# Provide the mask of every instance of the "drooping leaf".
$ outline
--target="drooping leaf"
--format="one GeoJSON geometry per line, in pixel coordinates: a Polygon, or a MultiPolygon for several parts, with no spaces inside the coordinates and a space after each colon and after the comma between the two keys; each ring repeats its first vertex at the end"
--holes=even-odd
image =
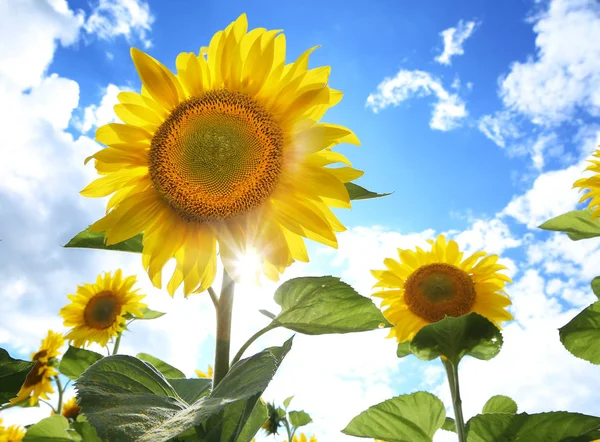
{"type": "Polygon", "coordinates": [[[438,322],[426,325],[415,335],[410,346],[412,353],[422,360],[432,360],[442,355],[456,365],[464,355],[469,355],[478,359],[488,360],[496,356],[499,352],[503,342],[501,333],[497,327],[487,319],[475,312],[458,317],[447,317],[438,322]]]}
{"type": "Polygon", "coordinates": [[[11,399],[16,397],[29,372],[34,366],[33,362],[22,360],[12,358],[6,350],[0,348],[0,405],[6,403],[11,399]]]}
{"type": "Polygon", "coordinates": [[[441,428],[444,430],[454,432],[456,433],[456,425],[454,419],[449,417],[446,417],[444,422],[441,428]]]}
{"type": "Polygon", "coordinates": [[[434,434],[445,422],[445,409],[443,403],[435,396],[426,392],[418,392],[413,394],[398,396],[371,407],[354,418],[342,432],[348,435],[360,437],[365,437],[384,440],[388,442],[431,442],[434,434]]]}
{"type": "Polygon", "coordinates": [[[56,415],[45,418],[28,428],[25,437],[23,438],[23,442],[59,442],[84,441],[78,432],[71,430],[67,419],[61,415],[56,415]]]}
{"type": "Polygon", "coordinates": [[[561,442],[590,441],[600,436],[600,418],[576,413],[562,412],[550,412],[530,415],[523,413],[519,414],[499,413],[479,414],[468,421],[466,429],[468,442],[512,441],[551,442],[561,442]]]}
{"type": "Polygon", "coordinates": [[[166,313],[153,310],[146,307],[139,310],[143,313],[142,314],[141,316],[137,315],[131,315],[135,318],[139,320],[148,320],[155,319],[161,317],[165,315],[165,314],[166,313]]]}
{"type": "Polygon", "coordinates": [[[291,411],[288,413],[290,422],[294,428],[299,428],[303,426],[307,425],[313,421],[309,414],[303,411],[291,411]]]}
{"type": "Polygon", "coordinates": [[[600,300],[585,309],[576,316],[566,325],[559,329],[560,339],[567,350],[577,357],[588,361],[594,364],[600,364],[600,300]]]}
{"type": "Polygon", "coordinates": [[[302,277],[289,280],[283,283],[275,292],[274,299],[283,308],[273,321],[284,327],[304,334],[313,335],[336,333],[344,333],[366,331],[379,328],[381,324],[388,324],[380,311],[371,300],[360,295],[349,285],[332,276],[322,277],[302,277]]]}
{"type": "Polygon", "coordinates": [[[120,251],[138,253],[142,253],[143,248],[142,241],[143,235],[139,234],[125,241],[109,246],[105,245],[105,233],[90,232],[89,227],[79,233],[68,242],[64,247],[69,248],[83,248],[120,251]]]}
{"type": "Polygon", "coordinates": [[[600,236],[600,219],[591,220],[591,210],[576,210],[558,216],[547,221],[538,227],[539,228],[552,231],[557,231],[566,233],[570,239],[575,241],[600,236]]]}
{"type": "Polygon", "coordinates": [[[497,395],[490,398],[483,407],[482,414],[491,413],[505,413],[516,414],[518,410],[518,407],[515,401],[511,397],[501,395],[497,395]]]}
{"type": "Polygon", "coordinates": [[[591,287],[595,295],[600,299],[600,276],[596,276],[591,282],[591,287]]]}
{"type": "Polygon", "coordinates": [[[143,361],[151,364],[167,378],[176,379],[184,379],[186,378],[185,374],[176,368],[165,362],[151,355],[144,353],[138,353],[137,358],[143,361]]]}
{"type": "Polygon", "coordinates": [[[187,379],[175,378],[167,379],[169,383],[179,395],[186,403],[191,405],[202,397],[208,395],[212,386],[212,380],[203,378],[191,378],[187,379]]]}
{"type": "Polygon", "coordinates": [[[104,357],[100,354],[89,350],[70,346],[63,356],[60,363],[59,368],[59,372],[73,380],[77,380],[87,368],[104,357]]]}
{"type": "Polygon", "coordinates": [[[410,345],[410,341],[405,341],[400,343],[399,343],[397,347],[397,356],[398,358],[402,358],[411,354],[410,345]]]}
{"type": "Polygon", "coordinates": [[[284,408],[285,406],[286,410],[289,406],[289,405],[294,397],[295,396],[291,396],[287,398],[283,401],[284,408]]]}
{"type": "Polygon", "coordinates": [[[379,194],[368,190],[358,185],[351,182],[346,182],[345,186],[349,194],[350,200],[360,200],[378,198],[387,196],[392,194],[388,193],[379,194]]]}

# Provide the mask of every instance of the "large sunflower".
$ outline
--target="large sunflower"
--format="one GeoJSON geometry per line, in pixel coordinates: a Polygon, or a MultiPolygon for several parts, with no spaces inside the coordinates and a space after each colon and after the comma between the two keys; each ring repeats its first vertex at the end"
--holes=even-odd
{"type": "Polygon", "coordinates": [[[333,247],[338,246],[335,233],[346,230],[329,208],[351,208],[349,196],[344,184],[361,176],[362,172],[352,168],[347,158],[329,148],[343,142],[359,144],[357,137],[346,127],[318,122],[328,109],[340,101],[342,93],[328,87],[330,67],[308,68],[308,57],[315,48],[308,49],[293,63],[285,64],[286,42],[284,34],[260,28],[248,31],[247,16],[243,14],[223,31],[218,31],[200,54],[182,53],[176,58],[177,75],[145,53],[132,48],[131,55],[142,83],[141,93],[121,92],[114,112],[125,124],[108,124],[97,129],[96,140],[108,146],[94,155],[96,170],[103,175],[80,192],[87,197],[112,196],[107,205],[107,215],[91,226],[92,231],[105,233],[106,244],[115,244],[143,232],[143,264],[155,286],[161,287],[162,268],[173,256],[178,263],[167,287],[171,295],[183,283],[185,295],[206,290],[215,279],[217,250],[228,273],[236,279],[236,258],[248,252],[257,253],[267,276],[275,280],[294,260],[309,261],[303,238],[308,238],[333,247]],[[327,167],[340,162],[342,167],[327,167]]]}
{"type": "Polygon", "coordinates": [[[509,277],[497,272],[507,268],[497,263],[498,255],[488,255],[482,251],[477,252],[465,259],[456,242],[439,235],[436,241],[429,240],[431,251],[425,251],[417,246],[416,251],[398,249],[400,262],[388,257],[383,261],[388,270],[372,270],[372,274],[379,280],[374,286],[383,289],[371,296],[383,298],[381,306],[385,317],[394,325],[388,337],[396,337],[398,342],[410,341],[418,331],[427,324],[439,321],[446,316],[457,317],[474,311],[499,326],[504,322],[514,318],[505,308],[512,303],[503,290],[506,283],[511,281],[509,277]]]}
{"type": "Polygon", "coordinates": [[[85,346],[87,343],[96,342],[102,346],[106,345],[111,338],[115,337],[124,330],[126,323],[126,314],[142,315],[141,309],[147,306],[139,301],[146,296],[137,293],[137,289],[132,290],[136,280],[135,276],[122,277],[122,272],[120,268],[113,276],[108,272],[98,276],[95,284],[86,284],[77,287],[76,294],[67,295],[71,303],[62,308],[59,313],[63,317],[65,326],[72,328],[65,337],[77,347],[85,346]]]}
{"type": "Polygon", "coordinates": [[[580,188],[580,191],[588,190],[582,196],[579,201],[579,204],[589,199],[588,208],[592,210],[591,218],[592,220],[600,216],[600,150],[596,150],[593,155],[593,159],[588,160],[591,164],[586,169],[586,171],[593,171],[595,174],[589,177],[578,179],[573,185],[574,188],[580,188]]]}
{"type": "Polygon", "coordinates": [[[64,345],[64,339],[61,334],[49,331],[47,336],[42,342],[40,349],[36,352],[32,354],[31,358],[35,363],[34,367],[29,372],[21,388],[16,397],[10,400],[10,404],[15,404],[23,401],[27,399],[32,406],[38,403],[40,397],[44,399],[49,399],[48,395],[54,392],[51,383],[51,378],[59,373],[53,368],[54,360],[59,354],[59,350],[64,345]]]}

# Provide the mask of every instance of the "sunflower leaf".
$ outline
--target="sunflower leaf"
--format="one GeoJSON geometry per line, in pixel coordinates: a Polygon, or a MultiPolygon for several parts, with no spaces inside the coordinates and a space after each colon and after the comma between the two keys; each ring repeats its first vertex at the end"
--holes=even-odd
{"type": "Polygon", "coordinates": [[[570,239],[574,241],[600,236],[600,219],[591,220],[591,210],[576,210],[560,215],[545,222],[538,227],[545,230],[564,232],[567,234],[570,239]]]}
{"type": "Polygon", "coordinates": [[[142,315],[132,315],[133,318],[140,320],[149,320],[158,318],[164,316],[166,313],[153,310],[146,307],[139,309],[142,313],[142,315]]]}
{"type": "Polygon", "coordinates": [[[482,410],[482,414],[493,413],[505,413],[516,414],[518,410],[518,407],[515,401],[511,398],[507,396],[501,395],[497,395],[492,397],[487,401],[482,410]]]}
{"type": "Polygon", "coordinates": [[[349,194],[350,200],[360,200],[378,198],[388,196],[393,193],[387,193],[379,194],[368,190],[358,185],[351,182],[348,182],[344,184],[349,194]]]}
{"type": "Polygon", "coordinates": [[[598,345],[600,337],[600,300],[585,309],[576,316],[567,324],[559,329],[560,340],[568,351],[577,357],[588,361],[594,364],[600,364],[600,345],[598,345]]]}
{"type": "Polygon", "coordinates": [[[291,411],[288,413],[290,422],[294,428],[298,428],[309,424],[313,421],[309,414],[303,411],[291,411]]]}
{"type": "Polygon", "coordinates": [[[441,428],[444,430],[457,433],[456,432],[456,426],[454,418],[446,417],[444,422],[441,428]]]}
{"type": "Polygon", "coordinates": [[[35,364],[29,361],[13,359],[6,350],[0,348],[0,404],[3,404],[16,397],[28,374],[35,364]]]}
{"type": "Polygon", "coordinates": [[[593,278],[593,280],[591,282],[591,286],[592,290],[596,296],[600,299],[600,276],[593,278]]]}
{"type": "Polygon", "coordinates": [[[210,394],[210,390],[212,386],[212,380],[204,378],[199,379],[195,378],[182,379],[180,378],[167,378],[168,381],[179,395],[186,403],[191,405],[202,397],[210,394]]]}
{"type": "Polygon", "coordinates": [[[90,232],[88,227],[71,239],[68,243],[63,246],[66,248],[84,248],[106,250],[112,250],[137,253],[142,253],[143,248],[142,241],[143,235],[139,234],[125,241],[112,245],[105,245],[105,234],[102,232],[90,232]]]}
{"type": "Polygon", "coordinates": [[[411,354],[412,354],[411,350],[410,349],[410,341],[405,341],[400,343],[399,343],[397,347],[397,356],[398,358],[402,358],[411,354]]]}
{"type": "Polygon", "coordinates": [[[167,378],[178,379],[186,378],[185,374],[176,368],[165,362],[151,355],[144,353],[138,353],[137,358],[143,361],[151,364],[160,372],[167,378]]]}
{"type": "Polygon", "coordinates": [[[436,431],[444,425],[445,419],[445,409],[443,403],[433,394],[425,392],[417,392],[412,394],[398,396],[371,407],[354,418],[342,432],[352,436],[379,439],[391,442],[431,442],[436,431]]]}
{"type": "Polygon", "coordinates": [[[236,442],[251,442],[264,423],[268,417],[267,408],[259,399],[256,403],[248,419],[242,429],[242,430],[236,439],[236,442]]]}
{"type": "Polygon", "coordinates": [[[420,329],[414,337],[410,345],[411,352],[421,360],[430,360],[443,356],[449,360],[456,366],[463,356],[469,355],[478,359],[489,360],[498,354],[502,345],[502,336],[498,328],[491,321],[476,313],[472,313],[458,317],[447,317],[437,322],[427,325],[420,329]]]}
{"type": "Polygon", "coordinates": [[[25,437],[23,438],[23,442],[58,442],[81,441],[81,437],[77,432],[70,429],[68,420],[61,415],[53,415],[42,420],[28,428],[25,437]]]}
{"type": "Polygon", "coordinates": [[[533,441],[556,442],[590,441],[600,437],[600,418],[576,413],[562,412],[549,412],[530,415],[526,413],[517,414],[501,413],[480,414],[470,419],[466,428],[468,442],[507,441],[533,441]]]}
{"type": "Polygon", "coordinates": [[[322,277],[302,277],[289,280],[283,283],[275,292],[274,300],[281,306],[282,310],[273,321],[279,325],[297,332],[310,335],[357,332],[373,330],[389,324],[381,312],[370,299],[360,295],[349,285],[332,276],[322,277]]]}
{"type": "Polygon", "coordinates": [[[294,397],[295,396],[291,396],[287,398],[283,401],[284,408],[287,409],[289,406],[294,397]]]}
{"type": "Polygon", "coordinates": [[[93,364],[103,358],[103,355],[86,349],[69,346],[68,350],[65,353],[62,358],[58,368],[61,373],[73,380],[78,379],[85,370],[93,364]]]}

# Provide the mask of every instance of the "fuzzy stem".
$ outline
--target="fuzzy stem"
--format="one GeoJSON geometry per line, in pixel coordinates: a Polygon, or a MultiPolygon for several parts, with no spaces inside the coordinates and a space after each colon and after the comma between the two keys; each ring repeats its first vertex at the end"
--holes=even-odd
{"type": "Polygon", "coordinates": [[[467,442],[464,419],[462,409],[462,403],[460,395],[458,373],[458,362],[457,365],[445,358],[441,358],[446,371],[451,392],[455,417],[455,424],[459,442],[467,442]]]}
{"type": "Polygon", "coordinates": [[[216,341],[215,362],[213,382],[213,389],[222,380],[229,370],[229,364],[232,314],[235,283],[224,269],[221,293],[218,303],[217,310],[216,333],[216,341]]]}

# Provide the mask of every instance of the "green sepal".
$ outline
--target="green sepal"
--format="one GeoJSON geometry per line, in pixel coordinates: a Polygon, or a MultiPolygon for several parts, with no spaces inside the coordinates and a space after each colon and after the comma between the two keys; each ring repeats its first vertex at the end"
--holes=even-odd
{"type": "Polygon", "coordinates": [[[397,344],[397,356],[398,358],[402,358],[411,354],[412,354],[410,347],[410,341],[405,341],[397,344]]]}
{"type": "Polygon", "coordinates": [[[142,315],[131,315],[133,319],[134,318],[138,320],[147,320],[156,319],[161,317],[165,315],[166,313],[153,310],[146,307],[139,309],[142,313],[142,315]]]}
{"type": "Polygon", "coordinates": [[[351,182],[344,183],[349,195],[350,200],[361,200],[377,198],[388,196],[393,193],[385,193],[379,194],[368,190],[356,184],[351,182]]]}
{"type": "Polygon", "coordinates": [[[566,349],[575,356],[595,364],[600,364],[600,300],[584,309],[567,324],[559,329],[560,340],[566,349]]]}
{"type": "Polygon", "coordinates": [[[137,253],[142,253],[143,248],[142,239],[144,234],[139,234],[129,239],[119,243],[107,246],[105,243],[105,232],[90,232],[89,227],[79,233],[63,246],[66,248],[82,248],[119,251],[137,253]]]}
{"type": "Polygon", "coordinates": [[[431,442],[435,432],[443,426],[445,421],[445,408],[442,402],[433,394],[425,392],[418,392],[408,395],[398,396],[371,407],[354,418],[342,432],[351,436],[379,439],[389,442],[431,442]]]}

